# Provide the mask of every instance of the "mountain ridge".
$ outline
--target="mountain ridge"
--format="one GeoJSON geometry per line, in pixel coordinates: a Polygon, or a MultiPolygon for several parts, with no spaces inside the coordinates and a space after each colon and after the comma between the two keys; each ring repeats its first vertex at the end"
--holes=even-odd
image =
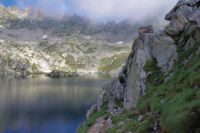
{"type": "Polygon", "coordinates": [[[1,77],[25,76],[30,74],[39,73],[48,73],[54,70],[66,72],[87,73],[99,73],[111,75],[115,75],[117,73],[128,56],[130,44],[133,38],[125,35],[131,32],[135,34],[133,29],[136,27],[131,25],[128,22],[124,21],[118,24],[111,22],[104,25],[103,23],[95,24],[90,23],[88,19],[86,18],[74,15],[73,16],[65,15],[63,19],[57,19],[46,16],[41,11],[36,9],[26,8],[22,11],[17,7],[11,7],[5,8],[2,4],[0,7],[0,35],[1,41],[0,50],[2,51],[1,55],[0,72],[1,77]],[[116,60],[118,65],[113,65],[116,60]],[[104,55],[100,53],[104,51],[104,55]],[[107,63],[111,61],[112,63],[107,63]]]}

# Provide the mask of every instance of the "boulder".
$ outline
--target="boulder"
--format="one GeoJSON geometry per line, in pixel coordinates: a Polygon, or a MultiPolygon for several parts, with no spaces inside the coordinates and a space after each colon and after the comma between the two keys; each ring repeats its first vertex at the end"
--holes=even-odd
{"type": "Polygon", "coordinates": [[[146,27],[140,27],[138,31],[139,35],[143,35],[145,33],[153,33],[154,31],[152,26],[150,25],[146,27]]]}
{"type": "Polygon", "coordinates": [[[136,39],[133,45],[134,49],[132,50],[134,50],[130,59],[127,65],[128,68],[127,73],[128,74],[127,77],[125,91],[124,99],[123,104],[123,108],[128,110],[129,109],[136,108],[136,104],[138,99],[140,96],[145,94],[146,86],[146,82],[147,74],[143,69],[145,65],[148,60],[152,59],[152,48],[154,40],[154,35],[153,30],[151,26],[147,26],[149,27],[143,27],[139,29],[139,38],[136,39]]]}
{"type": "Polygon", "coordinates": [[[127,85],[125,89],[124,103],[123,104],[124,108],[127,109],[135,108],[136,106],[137,99],[143,94],[145,93],[146,85],[146,73],[143,69],[144,65],[145,65],[147,60],[148,60],[148,53],[147,55],[144,49],[139,49],[136,53],[133,59],[133,61],[130,70],[131,70],[128,76],[127,81],[127,85]]]}
{"type": "Polygon", "coordinates": [[[188,22],[188,16],[193,12],[193,8],[191,6],[183,5],[184,6],[177,7],[168,13],[165,17],[165,19],[170,21],[170,23],[166,28],[165,30],[168,35],[173,35],[171,36],[178,35],[184,30],[185,23],[186,25],[188,22]]]}
{"type": "Polygon", "coordinates": [[[200,54],[200,47],[199,47],[196,52],[196,54],[200,54]]]}
{"type": "Polygon", "coordinates": [[[115,103],[116,98],[118,100],[123,101],[124,95],[124,87],[120,82],[118,78],[114,78],[113,80],[105,84],[104,84],[102,92],[100,94],[98,106],[98,110],[103,106],[104,102],[108,103],[110,109],[111,111],[113,107],[114,108],[116,104],[115,103]]]}
{"type": "Polygon", "coordinates": [[[190,23],[194,23],[199,25],[197,26],[200,26],[200,9],[199,8],[197,9],[190,15],[189,15],[188,19],[190,23]]]}
{"type": "Polygon", "coordinates": [[[154,42],[153,49],[153,57],[157,59],[158,64],[157,65],[161,68],[163,72],[167,72],[171,70],[173,67],[174,61],[177,60],[177,50],[174,40],[169,36],[163,33],[159,33],[161,34],[156,35],[154,42]]]}

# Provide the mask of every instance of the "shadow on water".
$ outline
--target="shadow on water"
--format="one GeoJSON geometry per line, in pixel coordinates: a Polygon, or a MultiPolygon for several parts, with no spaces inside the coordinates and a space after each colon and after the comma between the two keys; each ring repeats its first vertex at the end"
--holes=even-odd
{"type": "Polygon", "coordinates": [[[101,90],[102,86],[106,79],[98,79],[86,77],[81,77],[70,79],[50,79],[42,76],[38,77],[23,79],[19,79],[1,80],[0,83],[0,133],[74,133],[78,127],[85,119],[85,115],[88,108],[97,101],[99,91],[101,90]]]}

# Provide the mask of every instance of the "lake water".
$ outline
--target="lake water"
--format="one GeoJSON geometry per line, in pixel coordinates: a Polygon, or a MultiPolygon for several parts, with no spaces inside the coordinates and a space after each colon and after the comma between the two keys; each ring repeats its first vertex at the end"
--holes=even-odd
{"type": "Polygon", "coordinates": [[[81,77],[70,79],[52,79],[41,76],[37,77],[22,79],[0,80],[0,133],[71,133],[75,133],[78,127],[85,119],[86,112],[91,105],[97,101],[98,95],[105,81],[100,79],[81,77]]]}

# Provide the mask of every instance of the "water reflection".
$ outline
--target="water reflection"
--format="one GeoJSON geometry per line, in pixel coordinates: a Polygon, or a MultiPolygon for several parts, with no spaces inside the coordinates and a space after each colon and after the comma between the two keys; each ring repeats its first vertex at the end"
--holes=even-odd
{"type": "Polygon", "coordinates": [[[0,133],[71,133],[75,132],[78,126],[85,118],[85,114],[90,105],[96,102],[98,94],[105,80],[101,80],[81,77],[77,78],[69,79],[63,79],[59,80],[46,78],[42,76],[33,78],[23,79],[1,80],[0,83],[0,133]]]}

